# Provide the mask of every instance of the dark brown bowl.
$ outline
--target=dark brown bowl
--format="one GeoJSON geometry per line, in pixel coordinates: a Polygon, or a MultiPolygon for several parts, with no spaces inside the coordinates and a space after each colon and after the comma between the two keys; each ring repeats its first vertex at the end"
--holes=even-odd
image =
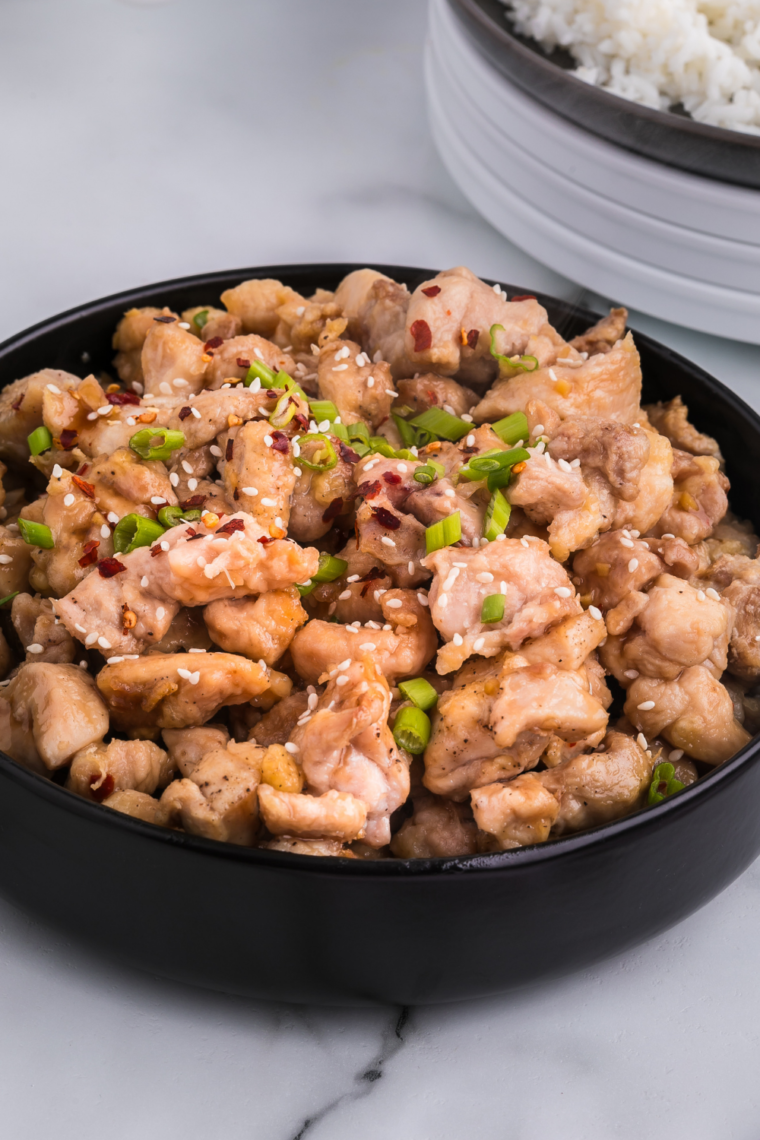
{"type": "Polygon", "coordinates": [[[596,135],[645,157],[711,179],[756,188],[760,187],[760,136],[753,135],[697,122],[686,115],[652,109],[622,98],[584,82],[570,72],[576,65],[569,53],[559,49],[549,54],[535,41],[517,33],[509,21],[507,8],[498,0],[447,0],[470,38],[497,69],[527,94],[554,112],[596,135]]]}
{"type": "MultiPolygon", "coordinates": [[[[259,997],[326,1004],[434,1003],[495,993],[575,969],[628,948],[667,928],[708,901],[741,873],[760,852],[760,749],[757,740],[696,784],[655,807],[585,833],[509,852],[452,859],[368,862],[298,856],[217,843],[144,823],[83,799],[0,754],[0,890],[2,894],[135,967],[214,989],[259,997]]],[[[122,313],[131,306],[168,304],[176,309],[216,301],[223,290],[253,276],[275,277],[303,292],[334,285],[357,265],[327,264],[246,269],[168,281],[93,302],[37,325],[0,345],[0,385],[48,365],[80,373],[111,367],[111,334],[122,313]]],[[[759,491],[760,418],[734,394],[693,364],[639,333],[646,400],[683,395],[697,426],[717,436],[727,457],[734,510],[760,524],[759,491]]],[[[596,315],[539,294],[554,324],[568,337],[594,322],[596,315]]],[[[412,287],[436,271],[394,266],[375,267],[412,287]]]]}

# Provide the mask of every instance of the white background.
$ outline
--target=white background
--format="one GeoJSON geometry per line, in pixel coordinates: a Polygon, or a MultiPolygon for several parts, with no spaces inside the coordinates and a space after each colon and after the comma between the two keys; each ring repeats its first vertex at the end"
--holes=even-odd
{"type": "MultiPolygon", "coordinates": [[[[174,1140],[296,1140],[388,1140],[458,1140],[462,1138],[596,1140],[756,1140],[758,1133],[760,874],[755,867],[706,909],[647,946],[580,975],[504,998],[442,1008],[414,1008],[397,1035],[400,1010],[337,1011],[287,1007],[213,995],[120,970],[0,902],[0,1135],[17,1140],[174,1140]]],[[[0,338],[62,309],[107,293],[180,274],[258,264],[326,260],[381,261],[442,267],[462,263],[485,275],[583,301],[576,287],[519,252],[479,219],[448,178],[431,145],[425,117],[421,54],[425,33],[424,0],[227,0],[132,4],[117,0],[0,0],[0,338]]],[[[759,349],[689,332],[632,313],[630,321],[698,361],[759,406],[759,349]]]]}

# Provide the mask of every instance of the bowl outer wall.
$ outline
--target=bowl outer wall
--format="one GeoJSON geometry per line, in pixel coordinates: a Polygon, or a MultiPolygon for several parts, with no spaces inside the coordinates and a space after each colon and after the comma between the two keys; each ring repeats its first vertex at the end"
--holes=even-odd
{"type": "MultiPolygon", "coordinates": [[[[758,743],[754,743],[696,785],[654,808],[589,832],[518,851],[459,859],[374,862],[311,858],[235,847],[157,828],[83,800],[0,754],[0,888],[5,896],[132,965],[209,988],[266,998],[327,1004],[432,1003],[495,993],[584,966],[638,943],[695,910],[731,882],[760,852],[758,743]]],[[[101,300],[45,322],[0,346],[0,385],[47,365],[81,372],[83,351],[95,368],[109,366],[112,329],[126,307],[156,303],[180,307],[215,302],[221,290],[252,276],[273,276],[301,290],[332,286],[358,265],[325,265],[246,269],[162,283],[101,300]]],[[[757,523],[757,476],[753,459],[760,443],[760,419],[741,400],[701,370],[644,335],[637,335],[649,400],[683,394],[697,424],[721,440],[736,487],[731,503],[757,523]]],[[[538,294],[558,328],[569,337],[587,326],[595,315],[538,294]]],[[[375,267],[413,287],[435,271],[393,266],[375,267]]]]}

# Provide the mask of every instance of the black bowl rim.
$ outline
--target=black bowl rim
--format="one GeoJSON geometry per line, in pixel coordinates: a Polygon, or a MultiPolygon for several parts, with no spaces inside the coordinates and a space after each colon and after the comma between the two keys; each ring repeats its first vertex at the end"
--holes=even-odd
{"type": "MultiPolygon", "coordinates": [[[[503,872],[574,855],[591,846],[608,846],[631,831],[657,829],[668,816],[689,814],[695,803],[738,776],[742,769],[760,760],[760,733],[739,752],[688,787],[652,807],[646,807],[615,821],[545,842],[508,851],[456,857],[369,860],[301,855],[246,847],[190,835],[136,819],[79,796],[46,777],[31,771],[0,750],[0,773],[31,792],[98,825],[118,827],[135,836],[227,861],[334,876],[367,876],[371,878],[415,878],[503,872]]],[[[33,341],[39,334],[72,324],[72,318],[88,316],[99,309],[122,304],[132,306],[160,291],[225,284],[232,278],[279,277],[285,274],[344,274],[369,266],[401,280],[413,276],[428,278],[438,271],[423,268],[370,263],[314,263],[251,267],[184,276],[141,286],[86,302],[32,325],[0,343],[0,363],[5,352],[33,341]]],[[[760,435],[760,416],[736,394],[694,363],[648,336],[637,332],[636,341],[701,375],[718,390],[721,398],[750,420],[760,435]]],[[[531,292],[539,301],[568,308],[568,303],[535,290],[531,292]]],[[[594,321],[600,315],[574,306],[575,312],[594,321]]],[[[527,290],[510,285],[507,290],[519,293],[527,290]]]]}
{"type": "MultiPolygon", "coordinates": [[[[605,106],[615,115],[626,114],[672,130],[722,144],[742,145],[751,150],[760,150],[760,136],[699,122],[691,118],[645,106],[585,82],[569,71],[550,60],[538,45],[539,50],[526,46],[522,39],[511,32],[505,22],[503,27],[493,19],[477,0],[448,0],[451,4],[459,8],[470,19],[475,21],[501,45],[546,74],[562,78],[572,90],[581,91],[590,98],[596,98],[601,106],[605,106]]],[[[716,179],[715,173],[705,172],[704,177],[716,179]]],[[[556,113],[568,117],[561,108],[555,108],[556,113]]],[[[504,5],[505,15],[509,11],[504,5]]]]}

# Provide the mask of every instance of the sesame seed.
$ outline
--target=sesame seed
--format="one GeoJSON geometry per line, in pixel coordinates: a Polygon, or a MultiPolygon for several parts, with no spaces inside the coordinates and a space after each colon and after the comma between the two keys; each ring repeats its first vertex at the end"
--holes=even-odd
{"type": "Polygon", "coordinates": [[[700,590],[697,593],[697,599],[700,601],[704,601],[706,597],[704,591],[700,590]]]}
{"type": "Polygon", "coordinates": [[[61,394],[60,389],[55,385],[49,382],[46,386],[47,390],[55,394],[61,394]]]}
{"type": "Polygon", "coordinates": [[[636,669],[631,669],[625,671],[623,675],[628,679],[634,680],[639,677],[639,673],[636,669]]]}
{"type": "Polygon", "coordinates": [[[214,457],[219,458],[222,456],[222,450],[215,444],[210,446],[209,450],[214,457]]]}
{"type": "Polygon", "coordinates": [[[480,637],[475,640],[473,647],[476,652],[482,649],[485,643],[485,637],[480,637]]]}
{"type": "Polygon", "coordinates": [[[89,412],[86,417],[88,421],[92,421],[97,420],[98,417],[97,412],[89,412]]]}
{"type": "Polygon", "coordinates": [[[533,430],[533,434],[534,438],[538,437],[542,435],[545,429],[544,425],[542,424],[537,424],[533,430]]]}
{"type": "Polygon", "coordinates": [[[424,607],[429,607],[429,600],[427,596],[422,593],[418,593],[417,598],[418,602],[424,607]]]}
{"type": "Polygon", "coordinates": [[[393,627],[389,624],[385,624],[381,627],[383,631],[391,631],[393,627]]]}
{"type": "Polygon", "coordinates": [[[679,760],[683,757],[684,753],[684,749],[673,749],[669,754],[668,759],[671,761],[675,761],[679,760]]]}
{"type": "Polygon", "coordinates": [[[324,420],[319,422],[317,426],[318,427],[318,431],[323,433],[328,431],[330,427],[330,422],[328,418],[324,420]]]}
{"type": "Polygon", "coordinates": [[[85,628],[77,623],[75,623],[74,628],[79,632],[83,634],[86,634],[87,632],[85,628]]]}
{"type": "Polygon", "coordinates": [[[301,468],[298,466],[294,466],[294,473],[297,477],[301,477],[303,473],[301,468]]]}
{"type": "Polygon", "coordinates": [[[446,594],[442,592],[438,599],[438,604],[441,608],[445,608],[448,602],[448,598],[446,594]]]}
{"type": "Polygon", "coordinates": [[[349,369],[347,364],[340,364],[333,367],[333,371],[341,371],[349,369]]]}
{"type": "Polygon", "coordinates": [[[716,601],[720,601],[720,596],[717,591],[713,587],[708,587],[705,592],[708,597],[716,601]]]}
{"type": "Polygon", "coordinates": [[[476,580],[482,583],[487,584],[491,583],[494,579],[494,575],[489,572],[485,571],[476,575],[476,580]]]}
{"type": "Polygon", "coordinates": [[[268,507],[274,507],[277,505],[276,500],[266,497],[262,497],[261,501],[261,505],[268,507]]]}
{"type": "Polygon", "coordinates": [[[60,465],[56,463],[52,469],[52,473],[53,477],[60,478],[62,475],[62,469],[60,465]]]}
{"type": "Polygon", "coordinates": [[[442,406],[444,411],[451,415],[455,415],[456,414],[452,406],[444,403],[442,406]]]}
{"type": "Polygon", "coordinates": [[[338,596],[338,600],[348,600],[351,596],[351,590],[345,590],[338,596]]]}
{"type": "Polygon", "coordinates": [[[402,599],[389,599],[386,604],[390,608],[394,609],[398,609],[402,607],[403,603],[402,599]]]}
{"type": "MultiPolygon", "coordinates": [[[[498,542],[505,541],[506,539],[506,535],[502,533],[501,533],[496,536],[496,541],[498,542]]],[[[483,543],[487,540],[481,538],[481,543],[483,543]]]]}
{"type": "Polygon", "coordinates": [[[109,522],[116,525],[119,521],[119,516],[115,512],[111,511],[106,516],[109,522]]]}
{"type": "Polygon", "coordinates": [[[268,434],[264,436],[264,442],[267,447],[271,448],[273,443],[273,437],[268,434]]]}
{"type": "Polygon", "coordinates": [[[193,653],[205,653],[207,652],[205,648],[200,648],[192,647],[188,649],[188,652],[193,653]]]}
{"type": "Polygon", "coordinates": [[[33,654],[38,654],[44,652],[44,648],[41,644],[33,643],[27,647],[27,652],[33,654]]]}
{"type": "Polygon", "coordinates": [[[570,588],[562,586],[554,587],[554,591],[560,598],[568,598],[572,596],[572,592],[570,588]]]}
{"type": "Polygon", "coordinates": [[[664,533],[661,537],[664,539],[674,539],[674,534],[670,533],[664,533]]]}
{"type": "Polygon", "coordinates": [[[113,656],[106,659],[108,665],[120,663],[124,660],[124,656],[113,656]]]}
{"type": "Polygon", "coordinates": [[[257,357],[258,359],[263,361],[264,359],[263,353],[261,351],[257,346],[255,349],[254,347],[254,353],[257,357]]]}
{"type": "Polygon", "coordinates": [[[639,562],[637,558],[632,558],[628,563],[628,572],[632,573],[639,567],[639,562]]]}
{"type": "Polygon", "coordinates": [[[638,745],[644,750],[648,749],[648,743],[643,733],[639,732],[636,739],[638,745]]]}
{"type": "Polygon", "coordinates": [[[318,698],[317,693],[313,692],[308,695],[307,703],[310,710],[316,709],[318,702],[318,698]]]}
{"type": "Polygon", "coordinates": [[[152,496],[150,500],[152,505],[159,505],[165,503],[166,499],[162,496],[152,496]]]}
{"type": "Polygon", "coordinates": [[[461,646],[463,643],[463,638],[458,632],[453,634],[453,643],[457,646],[461,646]]]}
{"type": "MultiPolygon", "coordinates": [[[[460,417],[464,422],[469,423],[473,423],[473,418],[470,414],[466,413],[462,413],[460,417]]],[[[468,444],[469,447],[473,445],[468,444]]]]}
{"type": "Polygon", "coordinates": [[[181,388],[189,386],[188,381],[182,378],[175,378],[172,382],[175,387],[181,388]]]}
{"type": "Polygon", "coordinates": [[[0,564],[5,565],[11,564],[13,560],[11,556],[3,554],[4,555],[0,555],[0,564]]]}
{"type": "Polygon", "coordinates": [[[188,480],[188,488],[192,493],[197,489],[198,484],[198,480],[196,478],[192,478],[188,480]]]}
{"type": "Polygon", "coordinates": [[[627,548],[633,548],[634,544],[632,540],[626,537],[621,537],[620,541],[621,545],[625,546],[627,548]]]}
{"type": "Polygon", "coordinates": [[[340,686],[344,685],[348,683],[349,679],[344,673],[336,678],[336,685],[340,686]]]}
{"type": "Polygon", "coordinates": [[[96,641],[99,636],[95,633],[89,633],[85,639],[85,646],[89,646],[93,645],[96,641]]]}
{"type": "Polygon", "coordinates": [[[172,486],[175,487],[179,484],[179,476],[175,471],[169,474],[169,479],[172,486]]]}
{"type": "Polygon", "coordinates": [[[72,493],[68,493],[64,498],[63,502],[66,507],[70,506],[74,504],[75,500],[75,495],[72,493]]]}
{"type": "MultiPolygon", "coordinates": [[[[241,488],[242,492],[247,495],[252,496],[258,495],[258,489],[254,487],[250,486],[241,488]]],[[[264,502],[264,500],[261,501],[264,502]]]]}
{"type": "Polygon", "coordinates": [[[475,435],[471,433],[467,436],[466,441],[466,446],[471,447],[475,444],[475,435]]]}
{"type": "Polygon", "coordinates": [[[395,541],[390,538],[391,537],[386,536],[382,536],[381,540],[382,544],[386,545],[390,547],[395,547],[396,545],[395,541]]]}
{"type": "Polygon", "coordinates": [[[637,705],[637,709],[641,711],[649,711],[655,708],[655,701],[649,700],[641,703],[637,705]]]}
{"type": "Polygon", "coordinates": [[[359,649],[362,651],[372,652],[372,651],[376,650],[376,643],[372,642],[364,642],[359,645],[359,649]]]}
{"type": "Polygon", "coordinates": [[[455,490],[451,488],[446,488],[444,491],[444,495],[449,498],[455,498],[456,494],[455,490]]]}
{"type": "Polygon", "coordinates": [[[178,322],[178,327],[179,327],[186,330],[190,329],[190,324],[186,322],[178,322]]]}
{"type": "Polygon", "coordinates": [[[373,376],[371,376],[367,378],[367,387],[371,389],[374,385],[375,381],[373,376]]]}
{"type": "Polygon", "coordinates": [[[201,414],[200,412],[197,408],[193,407],[191,409],[192,416],[197,419],[201,419],[201,414]]]}
{"type": "Polygon", "coordinates": [[[97,643],[101,648],[106,649],[111,649],[112,647],[111,643],[103,636],[97,636],[97,643]]]}
{"type": "Polygon", "coordinates": [[[380,589],[376,591],[375,590],[373,595],[376,602],[379,602],[380,598],[387,592],[387,589],[380,589]]]}
{"type": "Polygon", "coordinates": [[[166,541],[162,541],[161,540],[160,545],[161,550],[166,551],[170,550],[169,549],[169,543],[166,541]]]}
{"type": "Polygon", "coordinates": [[[284,746],[285,750],[292,755],[298,754],[299,750],[297,745],[291,742],[287,742],[284,746]]]}
{"type": "Polygon", "coordinates": [[[200,678],[200,671],[195,671],[189,675],[188,680],[191,685],[198,685],[200,678]]]}
{"type": "Polygon", "coordinates": [[[172,394],[171,385],[166,381],[162,381],[159,385],[159,392],[165,394],[170,395],[172,394]]]}
{"type": "Polygon", "coordinates": [[[405,463],[397,463],[397,471],[403,474],[407,472],[408,468],[405,463]]]}
{"type": "Polygon", "coordinates": [[[180,667],[176,670],[181,679],[189,680],[191,673],[186,668],[180,667]]]}
{"type": "Polygon", "coordinates": [[[570,464],[571,468],[572,469],[576,469],[580,466],[581,462],[579,458],[577,458],[572,460],[570,464]]]}
{"type": "Polygon", "coordinates": [[[561,458],[558,461],[558,465],[561,470],[568,473],[572,473],[572,469],[569,463],[565,459],[561,458]]]}

